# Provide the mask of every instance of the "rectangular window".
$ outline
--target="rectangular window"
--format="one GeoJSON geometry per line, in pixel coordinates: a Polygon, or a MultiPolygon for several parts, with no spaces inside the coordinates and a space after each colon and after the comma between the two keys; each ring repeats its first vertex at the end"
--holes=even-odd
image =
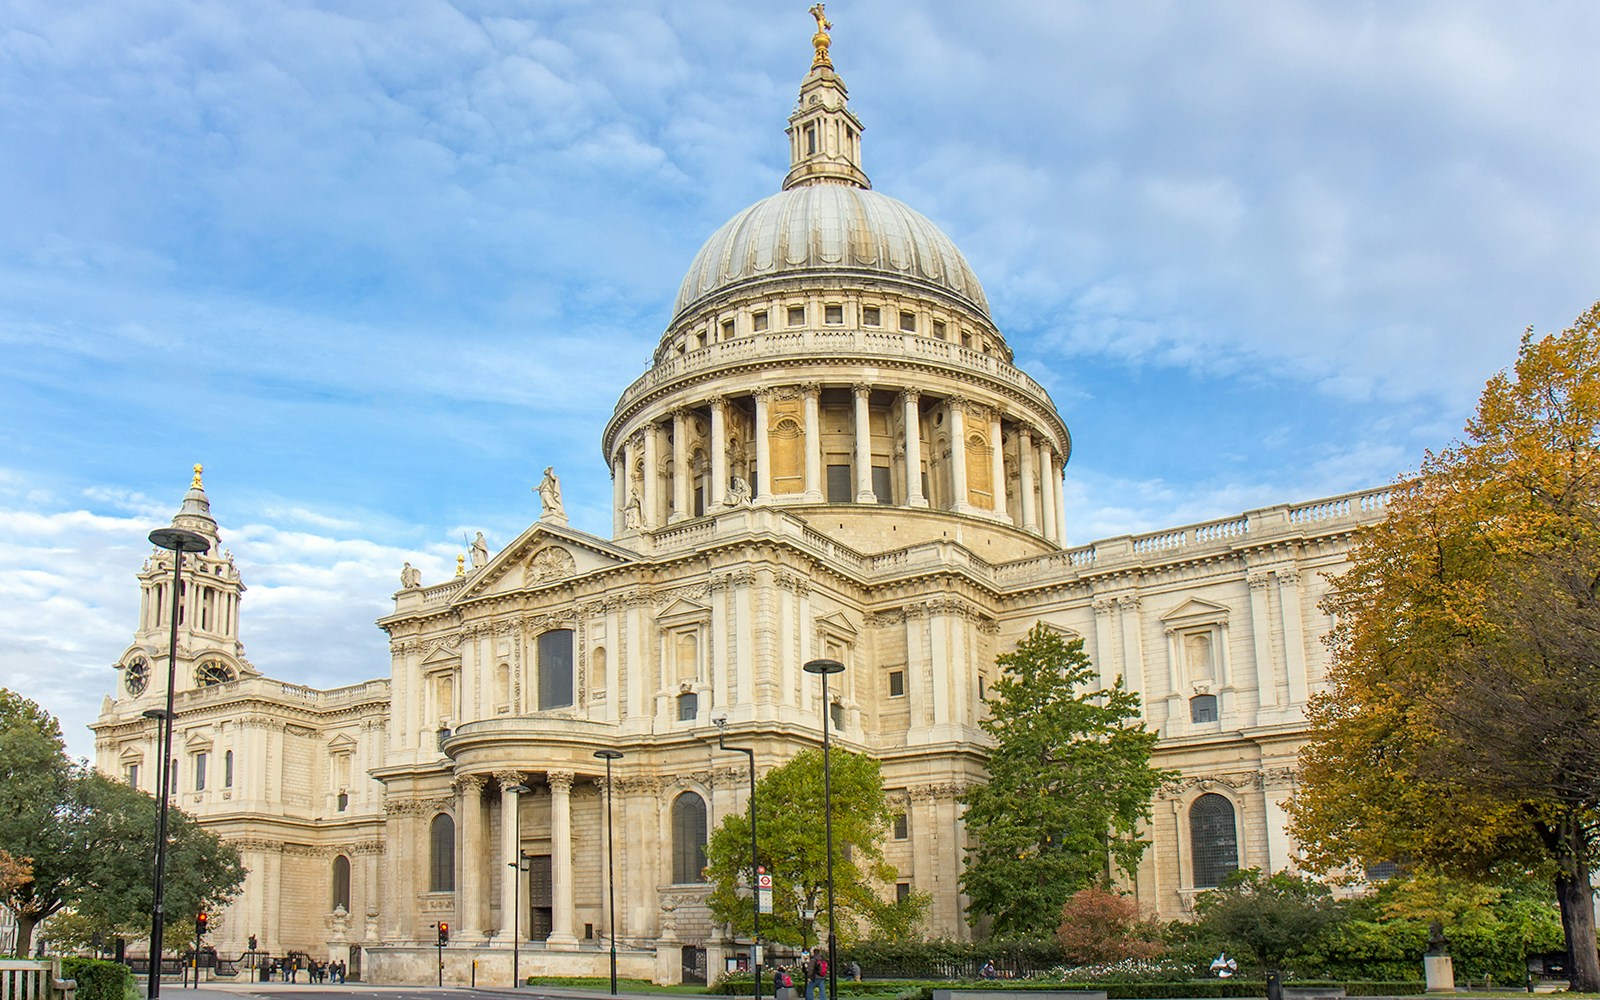
{"type": "Polygon", "coordinates": [[[827,503],[850,503],[853,498],[853,492],[851,484],[851,470],[849,465],[829,465],[826,469],[827,503]]]}
{"type": "Polygon", "coordinates": [[[966,348],[970,348],[972,344],[972,341],[970,333],[964,331],[961,335],[961,345],[966,348]]]}
{"type": "Polygon", "coordinates": [[[830,706],[831,726],[836,731],[844,729],[844,712],[841,704],[835,703],[830,706]]]}
{"type": "Polygon", "coordinates": [[[200,791],[206,788],[208,756],[207,752],[199,752],[194,755],[195,790],[200,791]]]}
{"type": "Polygon", "coordinates": [[[769,315],[767,311],[763,310],[751,314],[753,332],[763,332],[768,329],[769,321],[769,315]]]}
{"type": "Polygon", "coordinates": [[[891,470],[887,467],[874,466],[871,470],[872,485],[876,500],[879,504],[888,505],[893,504],[891,470]]]}
{"type": "Polygon", "coordinates": [[[944,340],[946,336],[946,324],[942,321],[933,321],[933,336],[940,340],[944,340]]]}
{"type": "Polygon", "coordinates": [[[905,311],[901,311],[899,318],[900,329],[905,332],[915,332],[917,328],[916,316],[913,312],[905,311]]]}
{"type": "Polygon", "coordinates": [[[865,326],[871,326],[875,327],[881,325],[881,311],[879,306],[864,306],[862,310],[862,324],[865,326]]]}
{"type": "Polygon", "coordinates": [[[349,798],[346,792],[341,791],[337,796],[336,801],[337,811],[342,812],[346,811],[348,806],[349,798]]]}
{"type": "Polygon", "coordinates": [[[230,750],[225,753],[224,760],[224,788],[233,788],[233,752],[230,750]]]}
{"type": "Polygon", "coordinates": [[[896,885],[896,903],[903,903],[907,901],[911,893],[911,886],[909,882],[898,882],[896,885]]]}
{"type": "Polygon", "coordinates": [[[731,319],[722,321],[721,328],[722,340],[728,340],[733,339],[735,335],[735,321],[731,319]]]}
{"type": "Polygon", "coordinates": [[[986,701],[986,678],[980,674],[977,679],[977,695],[980,703],[986,701]]]}
{"type": "Polygon", "coordinates": [[[905,675],[903,670],[894,670],[889,672],[888,679],[889,697],[901,697],[905,696],[905,675]]]}
{"type": "Polygon", "coordinates": [[[895,814],[893,822],[893,839],[898,840],[904,840],[908,839],[908,817],[906,813],[903,812],[895,814]]]}
{"type": "Polygon", "coordinates": [[[814,155],[817,151],[817,136],[815,127],[809,125],[805,130],[808,155],[814,155]]]}
{"type": "Polygon", "coordinates": [[[677,703],[678,708],[677,715],[678,721],[693,721],[697,715],[698,699],[696,694],[691,692],[678,695],[677,703]]]}
{"type": "Polygon", "coordinates": [[[573,706],[573,646],[574,634],[571,630],[559,629],[546,632],[538,637],[537,646],[539,677],[539,707],[540,711],[573,706]]]}
{"type": "Polygon", "coordinates": [[[138,764],[129,764],[126,769],[127,784],[136,789],[139,787],[139,774],[140,768],[138,764]]]}
{"type": "Polygon", "coordinates": [[[805,325],[805,306],[790,306],[787,310],[787,325],[792,327],[805,325]]]}
{"type": "Polygon", "coordinates": [[[825,306],[825,323],[832,325],[839,325],[844,322],[842,305],[836,304],[829,304],[825,306]]]}

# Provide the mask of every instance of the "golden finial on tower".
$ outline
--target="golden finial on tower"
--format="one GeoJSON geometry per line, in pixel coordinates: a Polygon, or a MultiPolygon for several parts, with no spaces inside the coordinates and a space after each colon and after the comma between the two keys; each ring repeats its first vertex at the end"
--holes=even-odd
{"type": "Polygon", "coordinates": [[[833,25],[825,18],[825,4],[818,2],[809,9],[809,13],[817,20],[817,30],[812,39],[815,50],[813,68],[820,67],[832,67],[829,51],[831,44],[831,38],[828,32],[833,25]]]}
{"type": "Polygon", "coordinates": [[[464,577],[465,574],[464,569],[465,558],[463,554],[458,554],[457,558],[456,575],[458,577],[464,577]]]}
{"type": "Polygon", "coordinates": [[[193,476],[191,486],[194,489],[203,489],[202,480],[202,474],[203,468],[201,464],[197,463],[193,467],[193,476]]]}

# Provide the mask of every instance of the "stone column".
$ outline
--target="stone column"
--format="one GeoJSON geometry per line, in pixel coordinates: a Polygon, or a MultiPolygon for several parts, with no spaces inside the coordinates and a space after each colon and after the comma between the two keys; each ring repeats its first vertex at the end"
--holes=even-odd
{"type": "Polygon", "coordinates": [[[965,418],[965,400],[958,397],[953,397],[945,403],[950,417],[952,498],[951,510],[962,511],[970,509],[966,463],[965,418]]]}
{"type": "Polygon", "coordinates": [[[869,409],[871,387],[864,384],[853,385],[854,423],[854,453],[856,489],[855,498],[856,503],[876,503],[877,499],[872,483],[871,468],[871,439],[869,409]]]}
{"type": "Polygon", "coordinates": [[[1308,698],[1308,686],[1302,616],[1300,610],[1299,572],[1291,568],[1277,570],[1275,576],[1278,588],[1279,608],[1282,624],[1285,668],[1290,706],[1303,706],[1308,698]]]}
{"type": "Polygon", "coordinates": [[[570,796],[575,774],[570,771],[551,771],[546,774],[551,793],[552,890],[553,902],[552,931],[547,941],[548,947],[568,950],[577,948],[577,940],[573,932],[574,920],[574,896],[570,796]]]}
{"type": "Polygon", "coordinates": [[[1066,547],[1068,541],[1064,489],[1064,474],[1065,458],[1063,458],[1061,466],[1055,470],[1052,483],[1056,499],[1055,505],[1057,540],[1062,547],[1066,547]]]}
{"type": "MultiPolygon", "coordinates": [[[[520,865],[520,795],[512,790],[522,785],[522,774],[514,771],[501,771],[494,774],[500,793],[501,823],[501,843],[500,860],[507,865],[520,865]]],[[[516,919],[516,930],[520,939],[527,940],[526,920],[520,919],[519,908],[520,867],[501,867],[502,878],[501,891],[501,921],[500,938],[505,941],[511,940],[514,915],[518,915],[516,919]]]]}
{"type": "Polygon", "coordinates": [[[1043,445],[1041,449],[1041,513],[1042,531],[1045,538],[1058,544],[1057,527],[1058,520],[1055,510],[1056,493],[1052,484],[1055,477],[1053,455],[1048,445],[1043,445]]]}
{"type": "Polygon", "coordinates": [[[625,458],[626,448],[620,449],[612,461],[613,488],[613,535],[620,533],[624,527],[624,510],[627,500],[626,492],[627,484],[627,464],[625,458]]]}
{"type": "Polygon", "coordinates": [[[688,423],[684,409],[679,408],[672,411],[673,445],[673,509],[668,522],[678,522],[690,518],[690,504],[692,471],[689,467],[687,433],[688,423]]]}
{"type": "Polygon", "coordinates": [[[996,515],[1006,520],[1010,520],[1006,499],[1006,482],[1002,444],[1003,440],[1003,430],[1000,412],[997,408],[991,413],[990,428],[991,472],[993,509],[996,515]]]}
{"type": "Polygon", "coordinates": [[[770,503],[772,489],[768,407],[770,389],[758,389],[755,394],[754,434],[755,438],[757,472],[753,486],[755,494],[754,501],[758,503],[770,503]]]}
{"type": "MultiPolygon", "coordinates": [[[[622,486],[623,502],[617,513],[618,522],[623,528],[627,528],[626,519],[626,509],[632,498],[633,489],[632,472],[638,453],[634,437],[630,436],[622,447],[623,463],[622,486]]],[[[641,495],[641,524],[642,528],[642,507],[643,499],[641,495]]]]}
{"type": "Polygon", "coordinates": [[[647,423],[642,430],[643,469],[642,484],[643,526],[649,528],[660,523],[659,472],[657,426],[653,423],[647,423]]]}
{"type": "Polygon", "coordinates": [[[710,482],[706,500],[708,512],[722,506],[729,479],[726,450],[725,401],[723,396],[715,396],[710,399],[711,415],[711,431],[710,482]]]}
{"type": "Polygon", "coordinates": [[[1039,531],[1035,493],[1035,454],[1030,430],[1026,426],[1018,428],[1018,444],[1021,505],[1020,510],[1023,529],[1034,532],[1039,531]]]}
{"type": "Polygon", "coordinates": [[[484,775],[461,775],[457,780],[458,796],[458,824],[461,833],[460,868],[461,874],[458,917],[461,938],[466,941],[481,941],[483,936],[485,833],[482,792],[486,783],[484,775]]]}
{"type": "Polygon", "coordinates": [[[920,393],[912,388],[902,391],[904,414],[907,505],[913,507],[928,507],[928,500],[922,493],[920,425],[920,393]]]}
{"type": "Polygon", "coordinates": [[[1270,613],[1268,588],[1271,576],[1264,572],[1252,572],[1247,575],[1247,582],[1250,589],[1250,602],[1254,660],[1257,678],[1258,704],[1261,710],[1275,709],[1280,705],[1276,680],[1275,660],[1272,653],[1270,613]]]}
{"type": "Polygon", "coordinates": [[[802,386],[804,417],[804,484],[806,501],[819,502],[824,499],[823,485],[819,406],[820,386],[813,383],[802,386]]]}

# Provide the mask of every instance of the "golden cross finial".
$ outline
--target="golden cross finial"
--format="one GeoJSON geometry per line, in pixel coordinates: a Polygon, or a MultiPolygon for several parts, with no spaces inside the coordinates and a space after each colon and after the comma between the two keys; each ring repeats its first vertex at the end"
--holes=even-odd
{"type": "Polygon", "coordinates": [[[817,22],[817,30],[812,39],[815,51],[813,67],[825,66],[831,67],[831,60],[829,54],[831,39],[828,32],[833,25],[825,18],[825,4],[818,2],[808,10],[817,22]]]}
{"type": "Polygon", "coordinates": [[[201,464],[197,463],[193,466],[193,475],[191,488],[198,489],[202,489],[202,474],[203,468],[201,464]]]}
{"type": "Polygon", "coordinates": [[[458,553],[457,559],[456,574],[457,577],[464,577],[464,567],[465,559],[464,555],[458,553]]]}

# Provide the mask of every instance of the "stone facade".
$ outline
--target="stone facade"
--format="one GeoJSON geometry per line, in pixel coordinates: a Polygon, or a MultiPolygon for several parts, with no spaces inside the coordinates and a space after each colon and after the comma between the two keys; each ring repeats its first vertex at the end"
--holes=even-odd
{"type": "MultiPolygon", "coordinates": [[[[242,897],[213,923],[219,949],[238,952],[252,933],[264,949],[346,957],[378,981],[425,981],[433,977],[435,925],[450,923],[447,977],[509,978],[514,923],[525,971],[599,974],[609,951],[608,859],[614,864],[621,971],[670,981],[734,948],[708,917],[695,852],[706,830],[745,805],[745,758],[716,750],[717,720],[764,772],[819,742],[824,710],[840,745],[875,756],[905,819],[884,835],[903,882],[932,894],[929,935],[969,936],[959,879],[965,846],[958,796],[984,776],[983,697],[1000,655],[1039,621],[1083,640],[1105,683],[1124,677],[1160,737],[1157,764],[1183,773],[1154,803],[1150,851],[1130,886],[1146,911],[1173,918],[1230,866],[1278,870],[1294,864],[1283,818],[1308,697],[1323,686],[1327,621],[1317,604],[1360,527],[1382,517],[1386,491],[1358,493],[1068,549],[1062,477],[1072,438],[1046,391],[1018,368],[971,270],[949,239],[915,211],[872,190],[860,162],[861,134],[822,34],[789,128],[792,163],[783,191],[734,216],[695,257],[649,371],[624,391],[601,439],[615,485],[610,540],[568,527],[553,475],[545,481],[543,516],[495,554],[482,547],[454,579],[425,586],[408,567],[386,617],[391,677],[324,692],[265,678],[240,655],[236,632],[242,584],[226,552],[190,561],[178,659],[177,801],[242,848],[251,872],[242,897]],[[800,667],[818,656],[844,662],[824,706],[819,682],[800,667]],[[610,860],[604,826],[608,790],[618,833],[610,860]],[[621,750],[607,790],[598,748],[621,750]]],[[[157,725],[140,714],[163,695],[170,557],[157,552],[140,575],[147,601],[134,642],[118,661],[124,681],[95,726],[98,767],[152,789],[157,725]]],[[[183,510],[216,541],[198,474],[183,510]]]]}

